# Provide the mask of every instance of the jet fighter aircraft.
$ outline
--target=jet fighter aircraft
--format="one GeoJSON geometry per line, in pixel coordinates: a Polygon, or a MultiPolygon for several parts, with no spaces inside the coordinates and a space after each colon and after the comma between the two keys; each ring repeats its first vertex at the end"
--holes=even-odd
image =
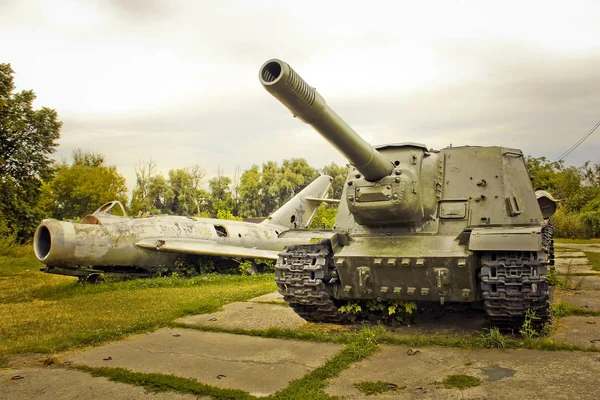
{"type": "Polygon", "coordinates": [[[259,224],[237,221],[179,216],[156,216],[137,218],[126,216],[122,204],[117,201],[109,202],[77,223],[48,219],[43,220],[35,232],[33,246],[36,257],[46,265],[44,272],[78,277],[84,281],[92,281],[103,273],[124,274],[130,276],[149,276],[172,268],[183,261],[194,264],[200,256],[276,260],[280,251],[287,246],[297,244],[306,244],[323,236],[308,229],[302,229],[291,238],[284,235],[289,229],[307,228],[319,205],[325,202],[338,202],[333,199],[326,199],[327,193],[333,179],[325,175],[319,177],[280,208],[259,224]],[[118,205],[125,216],[112,215],[111,211],[118,205]]]}

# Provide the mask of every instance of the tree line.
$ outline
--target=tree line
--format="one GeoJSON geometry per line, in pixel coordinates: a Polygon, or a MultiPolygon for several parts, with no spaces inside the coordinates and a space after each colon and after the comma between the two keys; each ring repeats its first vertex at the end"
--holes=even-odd
{"type": "MultiPolygon", "coordinates": [[[[284,160],[281,165],[274,161],[268,161],[243,171],[238,167],[232,177],[226,176],[219,169],[216,175],[206,182],[206,171],[197,165],[168,171],[167,178],[158,172],[158,167],[153,160],[139,161],[136,166],[136,186],[129,202],[126,182],[115,166],[107,165],[103,155],[76,149],[71,161],[54,162],[50,157],[56,150],[62,124],[55,110],[44,107],[38,110],[33,109],[34,91],[27,90],[16,93],[13,78],[14,72],[9,64],[0,64],[0,236],[21,242],[30,240],[36,227],[43,218],[74,219],[84,216],[108,201],[118,200],[127,205],[129,215],[150,214],[166,214],[239,219],[243,218],[267,216],[305,187],[321,173],[335,177],[329,196],[340,199],[345,179],[346,167],[332,163],[319,169],[312,168],[303,158],[284,160]]],[[[587,163],[580,167],[566,167],[563,162],[551,162],[544,157],[537,158],[527,157],[525,161],[535,189],[546,189],[559,200],[559,207],[552,219],[559,237],[600,237],[600,165],[587,163]]],[[[312,227],[331,227],[335,218],[336,207],[320,207],[312,227]]]]}

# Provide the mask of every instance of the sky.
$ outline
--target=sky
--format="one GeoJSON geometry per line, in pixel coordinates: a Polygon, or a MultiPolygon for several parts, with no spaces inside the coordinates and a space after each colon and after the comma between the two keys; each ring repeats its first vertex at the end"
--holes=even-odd
{"type": "MultiPolygon", "coordinates": [[[[359,134],[372,144],[418,142],[436,150],[451,145],[497,145],[522,149],[525,154],[555,160],[600,121],[600,1],[353,1],[103,0],[0,0],[0,62],[12,63],[17,90],[32,89],[37,93],[36,106],[56,109],[63,124],[56,158],[69,160],[75,148],[100,153],[126,177],[130,191],[135,185],[135,164],[152,158],[164,175],[171,169],[200,165],[210,178],[220,169],[227,175],[267,161],[303,157],[316,169],[331,162],[344,163],[343,157],[309,126],[292,117],[289,111],[263,89],[258,80],[259,66],[273,57],[288,62],[359,134]]],[[[565,159],[565,164],[579,166],[588,160],[600,164],[600,129],[565,159]]]]}

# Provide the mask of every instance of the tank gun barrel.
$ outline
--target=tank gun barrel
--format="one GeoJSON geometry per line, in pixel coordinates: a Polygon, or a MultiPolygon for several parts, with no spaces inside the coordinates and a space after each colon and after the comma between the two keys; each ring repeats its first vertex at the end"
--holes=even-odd
{"type": "Polygon", "coordinates": [[[348,161],[359,170],[368,181],[376,181],[390,174],[394,165],[363,139],[341,118],[332,110],[314,88],[310,87],[288,64],[278,59],[270,59],[260,68],[259,79],[264,88],[288,108],[292,113],[314,128],[346,157],[348,161]]]}

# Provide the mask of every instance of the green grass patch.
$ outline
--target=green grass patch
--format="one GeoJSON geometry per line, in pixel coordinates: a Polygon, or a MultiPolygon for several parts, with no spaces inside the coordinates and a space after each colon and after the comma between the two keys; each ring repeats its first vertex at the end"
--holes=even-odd
{"type": "Polygon", "coordinates": [[[450,375],[443,380],[442,384],[445,388],[450,389],[454,388],[461,389],[465,389],[479,386],[483,383],[480,379],[469,375],[450,375]]]}
{"type": "Polygon", "coordinates": [[[8,357],[4,356],[0,356],[0,368],[7,368],[9,366],[9,362],[8,357]]]}
{"type": "Polygon", "coordinates": [[[555,317],[574,316],[593,316],[595,317],[600,316],[600,311],[595,311],[581,308],[581,307],[561,301],[560,303],[554,304],[552,306],[552,312],[555,317]]]}
{"type": "Polygon", "coordinates": [[[223,389],[200,383],[193,379],[177,377],[173,375],[167,375],[155,373],[137,373],[121,368],[110,368],[106,367],[96,368],[84,366],[77,366],[76,369],[90,374],[95,377],[105,377],[111,381],[125,383],[143,387],[146,391],[154,393],[173,391],[200,396],[208,396],[214,399],[233,399],[238,400],[255,399],[255,397],[241,390],[227,389],[223,389]]]}
{"type": "MultiPolygon", "coordinates": [[[[395,332],[383,326],[378,326],[377,342],[381,344],[400,345],[416,348],[430,346],[439,346],[464,349],[498,348],[503,349],[514,349],[521,348],[551,351],[577,351],[600,352],[598,349],[560,343],[545,337],[537,337],[526,340],[518,336],[502,333],[497,328],[487,329],[482,332],[476,332],[472,334],[458,334],[450,335],[442,333],[422,334],[395,332]]],[[[297,329],[284,328],[272,328],[264,330],[254,330],[236,329],[202,326],[180,323],[172,323],[168,325],[177,328],[193,329],[202,331],[226,333],[260,337],[344,344],[352,343],[359,333],[360,326],[350,326],[307,324],[297,329]]]]}
{"type": "Polygon", "coordinates": [[[115,340],[130,334],[147,331],[166,325],[175,319],[187,315],[214,312],[229,302],[242,301],[276,290],[272,274],[247,276],[209,275],[191,279],[177,278],[158,278],[106,283],[98,285],[80,285],[74,278],[41,273],[38,268],[43,265],[31,255],[22,258],[0,257],[0,357],[18,353],[52,353],[79,346],[96,344],[109,340],[115,340]]]}
{"type": "Polygon", "coordinates": [[[385,393],[391,391],[395,391],[407,388],[406,386],[400,387],[392,383],[385,382],[381,381],[364,381],[359,383],[355,383],[354,386],[360,391],[367,395],[371,395],[385,393]]]}
{"type": "Polygon", "coordinates": [[[600,245],[600,238],[586,239],[577,239],[559,238],[555,238],[555,244],[581,244],[596,245],[600,245]]]}
{"type": "MultiPolygon", "coordinates": [[[[374,353],[378,346],[378,339],[384,328],[380,327],[368,327],[360,330],[342,350],[322,366],[301,378],[291,382],[286,389],[280,391],[266,398],[270,400],[315,399],[334,399],[323,391],[328,384],[328,380],[335,377],[352,364],[360,361],[374,353]]],[[[173,391],[192,394],[199,396],[209,396],[215,400],[228,399],[255,399],[255,397],[245,392],[238,390],[222,389],[200,383],[192,379],[181,378],[170,375],[139,373],[120,368],[96,368],[84,366],[77,366],[79,370],[90,373],[94,376],[102,376],[114,381],[140,386],[151,392],[173,391]]]]}
{"type": "Polygon", "coordinates": [[[591,269],[595,271],[600,271],[600,253],[594,252],[584,252],[591,266],[591,269]]]}

